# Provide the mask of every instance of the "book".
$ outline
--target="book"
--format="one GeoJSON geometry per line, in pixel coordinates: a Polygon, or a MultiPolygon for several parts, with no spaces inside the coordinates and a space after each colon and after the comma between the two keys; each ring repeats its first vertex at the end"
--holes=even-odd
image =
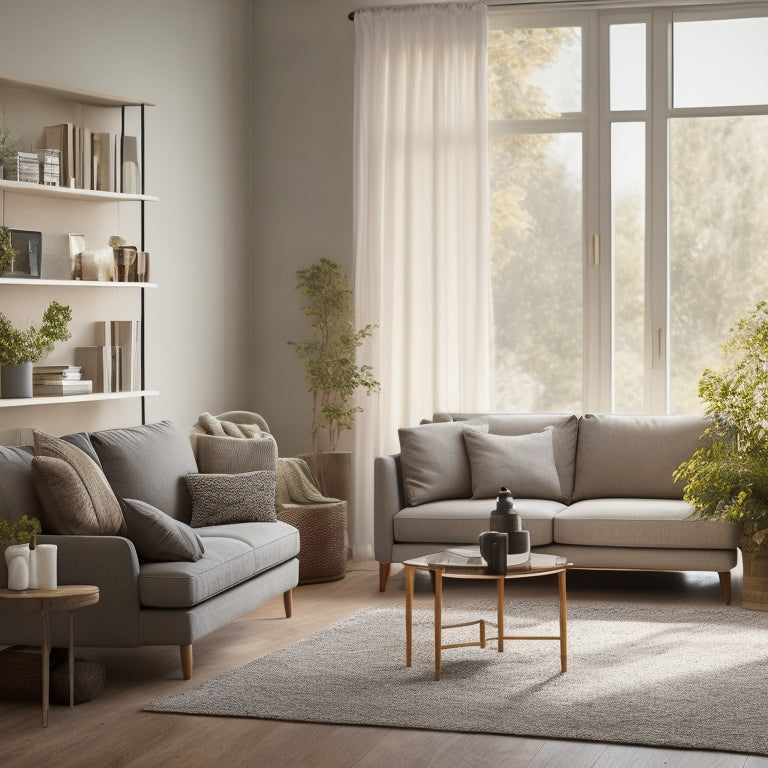
{"type": "Polygon", "coordinates": [[[120,191],[124,193],[135,194],[140,192],[139,162],[138,157],[138,142],[137,137],[131,136],[124,136],[122,146],[122,162],[121,185],[120,191]]]}
{"type": "Polygon", "coordinates": [[[66,381],[78,381],[82,379],[82,374],[79,372],[62,372],[64,373],[56,374],[34,373],[33,376],[33,383],[46,383],[66,381]]]}
{"type": "Polygon", "coordinates": [[[451,548],[440,553],[438,558],[433,561],[436,563],[455,566],[482,567],[487,564],[480,554],[479,547],[471,547],[469,548],[451,548]]]}
{"type": "Polygon", "coordinates": [[[105,321],[97,322],[97,342],[105,346],[121,348],[120,363],[120,389],[114,391],[136,391],[141,389],[141,320],[128,320],[126,321],[105,321]]]}
{"type": "Polygon", "coordinates": [[[71,123],[62,123],[57,125],[47,126],[43,129],[45,149],[59,149],[60,155],[59,185],[69,187],[71,181],[76,179],[76,152],[77,148],[75,134],[75,126],[71,123]]]}
{"type": "Polygon", "coordinates": [[[49,365],[37,366],[37,365],[33,367],[33,374],[43,374],[66,373],[76,373],[80,374],[82,370],[80,366],[72,365],[49,365]]]}
{"type": "Polygon", "coordinates": [[[92,382],[89,380],[62,380],[58,382],[44,383],[33,383],[33,396],[60,396],[80,394],[90,394],[92,391],[92,382]]]}
{"type": "Polygon", "coordinates": [[[111,346],[95,345],[97,346],[75,347],[75,360],[82,368],[83,376],[92,381],[94,392],[107,393],[112,392],[113,383],[112,364],[113,357],[111,346]]]}
{"type": "Polygon", "coordinates": [[[91,160],[91,178],[93,190],[110,191],[115,191],[115,156],[114,147],[116,138],[114,134],[103,132],[93,132],[91,136],[92,155],[91,160]]]}

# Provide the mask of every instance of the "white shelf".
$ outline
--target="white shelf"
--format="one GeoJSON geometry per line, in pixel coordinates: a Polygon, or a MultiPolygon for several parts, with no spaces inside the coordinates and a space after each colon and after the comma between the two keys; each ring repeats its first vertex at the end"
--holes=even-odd
{"type": "Polygon", "coordinates": [[[74,200],[104,202],[156,202],[160,199],[155,196],[82,189],[57,186],[51,186],[27,182],[21,182],[9,180],[0,180],[0,189],[18,194],[40,197],[68,198],[74,200]]]}
{"type": "Polygon", "coordinates": [[[151,102],[130,98],[126,98],[65,86],[28,79],[23,79],[0,74],[0,86],[14,88],[26,91],[36,92],[56,97],[69,99],[82,104],[88,104],[96,106],[114,107],[127,106],[155,106],[151,102]]]}
{"type": "Polygon", "coordinates": [[[65,287],[87,287],[118,288],[156,288],[158,284],[150,282],[118,282],[102,281],[55,279],[19,278],[0,278],[0,285],[50,286],[65,287]]]}
{"type": "Polygon", "coordinates": [[[62,396],[38,396],[30,398],[0,398],[0,408],[9,407],[44,405],[51,405],[80,402],[88,402],[134,398],[150,396],[156,396],[160,393],[155,390],[141,390],[137,391],[110,393],[98,393],[62,396]]]}

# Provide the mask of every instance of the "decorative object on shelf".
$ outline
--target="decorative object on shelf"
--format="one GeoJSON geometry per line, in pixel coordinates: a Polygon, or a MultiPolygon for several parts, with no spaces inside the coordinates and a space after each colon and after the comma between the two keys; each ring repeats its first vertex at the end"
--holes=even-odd
{"type": "Polygon", "coordinates": [[[87,281],[116,282],[116,275],[114,253],[113,248],[107,247],[108,248],[90,249],[83,250],[80,255],[81,261],[81,272],[82,280],[87,281]]]}
{"type": "Polygon", "coordinates": [[[507,559],[508,537],[507,533],[495,531],[487,531],[479,534],[479,544],[481,556],[485,559],[489,573],[498,575],[506,573],[507,567],[507,559]]]}
{"type": "Polygon", "coordinates": [[[18,255],[18,251],[14,247],[10,228],[3,226],[0,229],[0,276],[5,276],[7,272],[12,272],[14,268],[14,264],[15,260],[18,255]]]}
{"type": "Polygon", "coordinates": [[[71,308],[52,300],[45,311],[39,329],[32,325],[23,330],[15,328],[8,317],[0,312],[0,396],[4,398],[17,397],[32,397],[33,389],[33,375],[32,364],[40,361],[53,350],[54,344],[59,341],[65,341],[71,337],[68,325],[72,318],[71,308]]]}
{"type": "Polygon", "coordinates": [[[368,396],[379,391],[380,385],[369,366],[356,364],[356,351],[372,334],[375,326],[369,325],[356,330],[354,326],[353,291],[349,288],[347,277],[338,263],[322,257],[317,263],[297,272],[297,288],[308,300],[301,309],[311,320],[312,334],[308,339],[295,345],[297,356],[304,360],[307,384],[313,397],[313,410],[311,430],[312,454],[301,454],[316,477],[321,491],[326,495],[349,501],[351,457],[348,452],[337,452],[342,431],[353,429],[356,414],[363,409],[351,403],[353,396],[361,388],[368,396]],[[327,452],[321,452],[320,437],[324,430],[327,435],[327,452]]]}
{"type": "Polygon", "coordinates": [[[84,234],[72,233],[68,234],[69,243],[71,278],[74,280],[82,280],[82,253],[86,247],[86,240],[84,234]]]}
{"type": "Polygon", "coordinates": [[[514,500],[510,491],[506,487],[502,487],[497,498],[496,508],[491,512],[490,527],[492,531],[506,532],[508,539],[508,554],[519,556],[517,559],[522,562],[530,553],[530,535],[528,531],[523,529],[521,517],[515,510],[514,500]]]}
{"type": "Polygon", "coordinates": [[[4,262],[6,266],[0,266],[0,273],[3,277],[22,278],[41,278],[42,234],[38,231],[19,230],[2,227],[0,231],[0,265],[4,262]]]}
{"type": "Polygon", "coordinates": [[[12,546],[21,545],[27,547],[42,530],[40,522],[37,518],[23,514],[18,520],[11,522],[4,520],[0,520],[0,588],[7,587],[8,580],[7,562],[5,556],[5,551],[12,546]]]}
{"type": "Polygon", "coordinates": [[[768,303],[762,300],[752,312],[737,323],[723,349],[725,366],[719,370],[705,369],[699,381],[698,392],[712,421],[702,436],[703,445],[674,472],[674,480],[685,482],[684,499],[694,506],[699,517],[737,522],[741,529],[740,545],[744,569],[742,607],[754,610],[768,610],[768,439],[768,398],[764,395],[768,389],[768,303]]]}
{"type": "Polygon", "coordinates": [[[43,589],[54,590],[58,588],[57,577],[57,546],[52,544],[42,544],[37,547],[37,572],[38,588],[43,589]]]}

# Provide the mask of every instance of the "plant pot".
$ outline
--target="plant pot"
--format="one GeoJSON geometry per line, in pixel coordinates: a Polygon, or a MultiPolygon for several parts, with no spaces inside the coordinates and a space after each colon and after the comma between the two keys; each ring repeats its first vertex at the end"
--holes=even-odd
{"type": "Polygon", "coordinates": [[[26,363],[19,365],[7,365],[0,367],[0,396],[3,398],[31,398],[33,395],[33,363],[26,363]]]}
{"type": "Polygon", "coordinates": [[[743,572],[742,607],[751,610],[768,611],[768,552],[746,552],[742,550],[743,572]]]}
{"type": "Polygon", "coordinates": [[[351,452],[320,452],[299,454],[298,458],[302,459],[307,463],[316,479],[320,490],[325,496],[347,501],[349,506],[349,502],[351,495],[351,468],[352,456],[351,452]]]}

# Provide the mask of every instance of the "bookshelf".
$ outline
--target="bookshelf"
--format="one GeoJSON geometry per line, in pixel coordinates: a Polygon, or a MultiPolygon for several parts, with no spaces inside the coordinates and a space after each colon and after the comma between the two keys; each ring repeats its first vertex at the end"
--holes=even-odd
{"type": "MultiPolygon", "coordinates": [[[[151,282],[120,282],[70,279],[68,233],[84,234],[88,248],[105,248],[111,235],[118,235],[145,252],[145,204],[159,201],[157,197],[146,194],[145,131],[145,108],[154,106],[151,102],[100,93],[0,74],[0,109],[6,114],[12,136],[24,151],[42,147],[45,126],[64,124],[75,126],[75,135],[106,134],[114,138],[111,160],[113,185],[111,189],[90,189],[89,172],[81,172],[71,186],[50,186],[0,177],[0,224],[13,229],[42,232],[41,277],[0,277],[0,308],[14,324],[39,323],[40,309],[53,299],[72,306],[71,340],[59,344],[40,365],[72,363],[75,347],[93,345],[94,326],[98,320],[140,320],[140,388],[129,391],[23,398],[0,398],[0,409],[8,415],[7,409],[139,399],[142,424],[145,420],[145,398],[159,394],[145,384],[145,292],[158,286],[151,282]],[[137,148],[138,183],[126,192],[119,191],[124,180],[123,149],[127,136],[137,148]]],[[[82,169],[92,163],[88,139],[83,139],[73,152],[82,169]]]]}

